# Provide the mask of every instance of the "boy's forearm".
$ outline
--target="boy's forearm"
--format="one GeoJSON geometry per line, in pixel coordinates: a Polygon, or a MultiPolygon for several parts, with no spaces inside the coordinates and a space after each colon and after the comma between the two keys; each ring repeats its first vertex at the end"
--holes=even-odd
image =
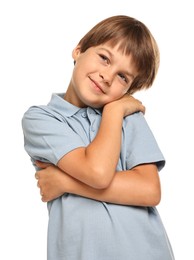
{"type": "Polygon", "coordinates": [[[86,149],[86,159],[90,161],[97,174],[100,172],[99,177],[105,179],[105,186],[110,183],[115,173],[115,171],[119,158],[121,146],[122,126],[123,118],[120,112],[115,111],[115,114],[109,107],[105,107],[103,113],[101,122],[100,127],[96,136],[94,140],[90,143],[86,149]]]}
{"type": "Polygon", "coordinates": [[[148,165],[139,171],[138,168],[133,170],[125,171],[116,173],[112,181],[108,187],[104,189],[95,189],[87,185],[72,178],[68,185],[66,192],[76,194],[85,197],[101,201],[117,204],[127,205],[142,206],[153,206],[157,205],[160,201],[161,196],[160,183],[157,171],[155,165],[148,165]]]}
{"type": "Polygon", "coordinates": [[[117,204],[127,205],[140,206],[154,206],[158,204],[160,200],[160,189],[153,186],[153,189],[151,186],[153,185],[148,184],[146,179],[141,178],[138,174],[134,175],[132,171],[127,173],[125,172],[121,172],[115,175],[111,183],[108,188],[104,189],[95,189],[84,184],[80,182],[75,182],[70,188],[71,193],[72,193],[85,197],[101,201],[117,204]]]}
{"type": "Polygon", "coordinates": [[[77,151],[74,150],[71,156],[71,152],[65,156],[59,161],[58,165],[63,171],[68,173],[73,177],[88,185],[96,188],[100,188],[107,187],[111,181],[115,173],[115,171],[119,158],[121,146],[122,127],[122,123],[123,119],[122,114],[116,111],[115,112],[107,107],[103,111],[101,123],[97,134],[93,141],[85,148],[77,149],[77,151]]]}

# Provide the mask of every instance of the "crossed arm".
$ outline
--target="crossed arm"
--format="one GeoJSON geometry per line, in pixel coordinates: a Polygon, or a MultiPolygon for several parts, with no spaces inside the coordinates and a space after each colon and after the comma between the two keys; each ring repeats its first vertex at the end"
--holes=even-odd
{"type": "Polygon", "coordinates": [[[160,200],[160,183],[157,168],[155,164],[148,164],[140,165],[130,170],[118,172],[115,172],[116,167],[119,157],[121,145],[121,140],[122,122],[124,117],[136,111],[144,111],[144,108],[139,101],[131,97],[125,96],[121,99],[106,105],[103,110],[102,118],[99,130],[94,140],[85,148],[78,148],[68,153],[59,161],[57,166],[49,165],[37,162],[37,166],[44,169],[37,172],[35,176],[38,180],[38,187],[40,188],[42,196],[42,201],[46,202],[56,198],[65,193],[71,193],[97,200],[120,204],[143,206],[153,206],[158,204],[160,200]]]}
{"type": "Polygon", "coordinates": [[[116,172],[109,186],[105,188],[101,189],[96,189],[79,181],[76,179],[65,173],[57,167],[52,165],[47,165],[43,163],[37,162],[37,166],[45,168],[43,170],[37,171],[35,175],[38,180],[38,186],[41,190],[42,200],[43,202],[47,202],[57,198],[65,193],[69,193],[101,201],[112,203],[125,205],[144,206],[156,206],[160,201],[161,194],[160,189],[160,183],[159,179],[156,165],[152,164],[147,164],[138,166],[131,170],[119,172],[116,172]]]}

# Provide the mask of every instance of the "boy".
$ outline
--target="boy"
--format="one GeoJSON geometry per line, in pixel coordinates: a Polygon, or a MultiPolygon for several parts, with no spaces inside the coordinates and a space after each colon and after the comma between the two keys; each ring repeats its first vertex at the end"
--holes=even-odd
{"type": "Polygon", "coordinates": [[[151,33],[144,24],[131,17],[119,15],[105,19],[92,28],[80,41],[72,53],[75,65],[66,93],[53,95],[47,106],[33,106],[25,113],[22,121],[25,141],[25,148],[37,169],[36,176],[43,201],[48,202],[49,216],[48,241],[48,260],[146,260],[173,260],[173,254],[165,231],[155,206],[160,202],[161,192],[158,171],[162,169],[165,163],[164,158],[150,129],[143,115],[145,108],[140,102],[131,96],[134,92],[151,87],[157,73],[159,62],[159,53],[157,45],[151,33]]]}

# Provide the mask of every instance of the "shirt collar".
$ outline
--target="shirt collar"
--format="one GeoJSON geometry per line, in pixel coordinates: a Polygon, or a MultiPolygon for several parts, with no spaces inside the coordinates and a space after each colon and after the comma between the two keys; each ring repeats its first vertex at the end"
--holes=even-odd
{"type": "Polygon", "coordinates": [[[86,110],[87,109],[95,111],[96,113],[101,115],[101,109],[95,109],[90,107],[86,108],[80,108],[73,105],[65,100],[64,97],[65,93],[53,93],[50,102],[49,101],[48,106],[52,107],[52,109],[56,110],[65,116],[70,117],[77,113],[78,112],[82,110],[86,110]]]}

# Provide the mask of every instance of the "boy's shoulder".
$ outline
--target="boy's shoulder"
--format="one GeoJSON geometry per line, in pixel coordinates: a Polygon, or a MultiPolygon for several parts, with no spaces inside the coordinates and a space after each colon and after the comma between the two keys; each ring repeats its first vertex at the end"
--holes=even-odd
{"type": "Polygon", "coordinates": [[[136,112],[130,115],[125,117],[124,119],[124,123],[125,125],[132,124],[145,124],[145,123],[147,124],[144,114],[141,112],[136,112]]]}
{"type": "Polygon", "coordinates": [[[34,105],[30,106],[24,114],[24,116],[35,117],[37,118],[51,116],[51,117],[62,118],[60,117],[64,118],[68,117],[76,113],[79,109],[79,108],[72,105],[64,99],[62,94],[52,94],[52,96],[48,104],[46,105],[34,105]]]}
{"type": "Polygon", "coordinates": [[[24,114],[24,117],[30,117],[35,118],[33,117],[37,118],[47,116],[50,114],[53,114],[54,112],[49,106],[45,105],[33,105],[28,108],[24,114]]]}

